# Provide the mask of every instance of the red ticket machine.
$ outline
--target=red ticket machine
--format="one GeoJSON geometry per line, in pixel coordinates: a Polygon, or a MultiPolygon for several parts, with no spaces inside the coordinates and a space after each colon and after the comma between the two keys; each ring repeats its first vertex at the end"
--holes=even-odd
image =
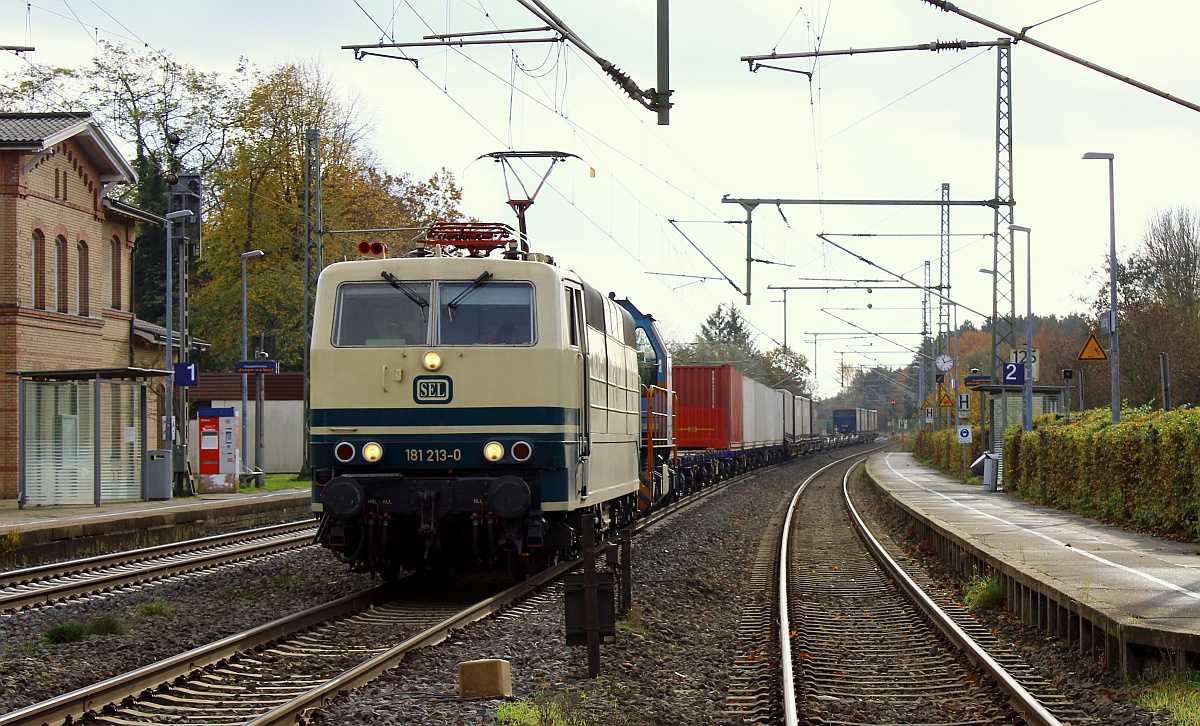
{"type": "Polygon", "coordinates": [[[200,441],[199,452],[199,492],[237,492],[241,468],[241,449],[239,416],[237,408],[201,408],[198,412],[198,424],[200,441]]]}

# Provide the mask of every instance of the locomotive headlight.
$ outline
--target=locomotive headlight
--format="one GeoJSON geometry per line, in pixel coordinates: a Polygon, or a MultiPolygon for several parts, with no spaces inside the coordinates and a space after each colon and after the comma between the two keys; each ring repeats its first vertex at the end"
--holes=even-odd
{"type": "Polygon", "coordinates": [[[442,366],[442,356],[436,351],[430,350],[425,353],[422,358],[422,363],[425,368],[430,371],[436,371],[442,366]]]}
{"type": "Polygon", "coordinates": [[[504,446],[498,442],[494,441],[486,443],[483,449],[484,456],[488,461],[495,462],[500,460],[504,455],[504,446]]]}
{"type": "Polygon", "coordinates": [[[378,461],[382,457],[383,449],[379,443],[373,442],[368,442],[362,448],[362,457],[368,462],[373,463],[378,461]]]}

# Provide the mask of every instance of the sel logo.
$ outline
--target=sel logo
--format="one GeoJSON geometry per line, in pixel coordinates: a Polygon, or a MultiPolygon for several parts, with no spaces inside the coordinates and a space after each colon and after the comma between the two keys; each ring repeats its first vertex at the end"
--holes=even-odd
{"type": "Polygon", "coordinates": [[[446,376],[419,376],[414,379],[414,402],[421,404],[446,404],[452,400],[452,380],[446,376]]]}

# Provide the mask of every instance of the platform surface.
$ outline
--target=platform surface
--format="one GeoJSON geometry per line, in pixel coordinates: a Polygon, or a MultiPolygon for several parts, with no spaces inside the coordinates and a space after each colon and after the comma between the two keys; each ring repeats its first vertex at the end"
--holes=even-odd
{"type": "Polygon", "coordinates": [[[1007,492],[988,492],[919,463],[910,453],[886,452],[869,457],[868,468],[871,477],[894,498],[926,516],[933,524],[954,534],[1013,567],[1121,623],[1170,632],[1200,634],[1200,545],[1176,542],[1115,527],[1085,517],[1026,502],[1007,492]]]}

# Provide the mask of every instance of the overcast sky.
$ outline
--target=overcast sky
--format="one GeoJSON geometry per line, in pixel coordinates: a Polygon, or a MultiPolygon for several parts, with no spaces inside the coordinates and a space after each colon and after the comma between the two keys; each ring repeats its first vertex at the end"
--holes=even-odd
{"type": "MultiPolygon", "coordinates": [[[[985,200],[995,196],[996,50],[865,54],[777,63],[813,75],[747,68],[744,55],[913,45],[938,40],[992,41],[1000,33],[917,0],[828,0],[817,5],[779,0],[751,3],[692,0],[672,3],[671,87],[674,92],[670,126],[623,95],[589,58],[567,44],[529,44],[406,51],[420,63],[372,57],[359,61],[342,45],[418,41],[427,34],[531,27],[540,24],[514,0],[392,2],[385,0],[168,4],[127,0],[0,0],[0,45],[34,45],[24,58],[0,53],[0,72],[14,71],[27,61],[73,67],[91,58],[97,37],[160,49],[192,67],[229,74],[241,55],[265,69],[284,62],[318,60],[374,123],[372,142],[386,168],[422,178],[447,167],[463,187],[466,214],[514,224],[499,166],[479,155],[503,149],[564,151],[581,157],[557,165],[528,215],[532,245],[659,318],[669,334],[689,339],[719,303],[737,303],[768,349],[784,339],[782,294],[768,286],[842,285],[821,280],[881,280],[896,272],[920,284],[926,259],[937,283],[939,207],[758,207],[753,216],[754,257],[780,264],[753,264],[751,305],[726,282],[651,274],[726,275],[746,290],[745,211],[721,198],[938,199],[946,182],[954,199],[985,200]],[[819,232],[850,251],[822,242],[819,232]]],[[[1081,160],[1086,151],[1114,153],[1118,256],[1136,251],[1150,215],[1200,200],[1200,114],[1021,42],[1011,51],[1015,222],[1031,228],[1033,309],[1039,315],[1085,312],[1083,300],[1107,286],[1108,175],[1106,162],[1081,160]]],[[[962,0],[958,6],[1010,28],[1033,26],[1028,36],[1191,102],[1200,103],[1194,33],[1200,19],[1200,3],[1104,0],[1041,25],[1084,4],[1081,0],[962,0]]],[[[816,362],[819,396],[837,392],[836,363],[900,365],[910,361],[921,330],[921,294],[887,282],[873,290],[789,291],[786,342],[816,362]]],[[[654,2],[544,0],[589,45],[647,89],[656,84],[654,2]]],[[[991,279],[977,270],[992,267],[992,211],[982,207],[952,208],[951,292],[960,322],[991,312],[991,279]]],[[[1025,315],[1025,236],[1017,235],[1017,314],[1025,315]]],[[[534,188],[545,164],[523,169],[521,181],[534,188]]]]}

